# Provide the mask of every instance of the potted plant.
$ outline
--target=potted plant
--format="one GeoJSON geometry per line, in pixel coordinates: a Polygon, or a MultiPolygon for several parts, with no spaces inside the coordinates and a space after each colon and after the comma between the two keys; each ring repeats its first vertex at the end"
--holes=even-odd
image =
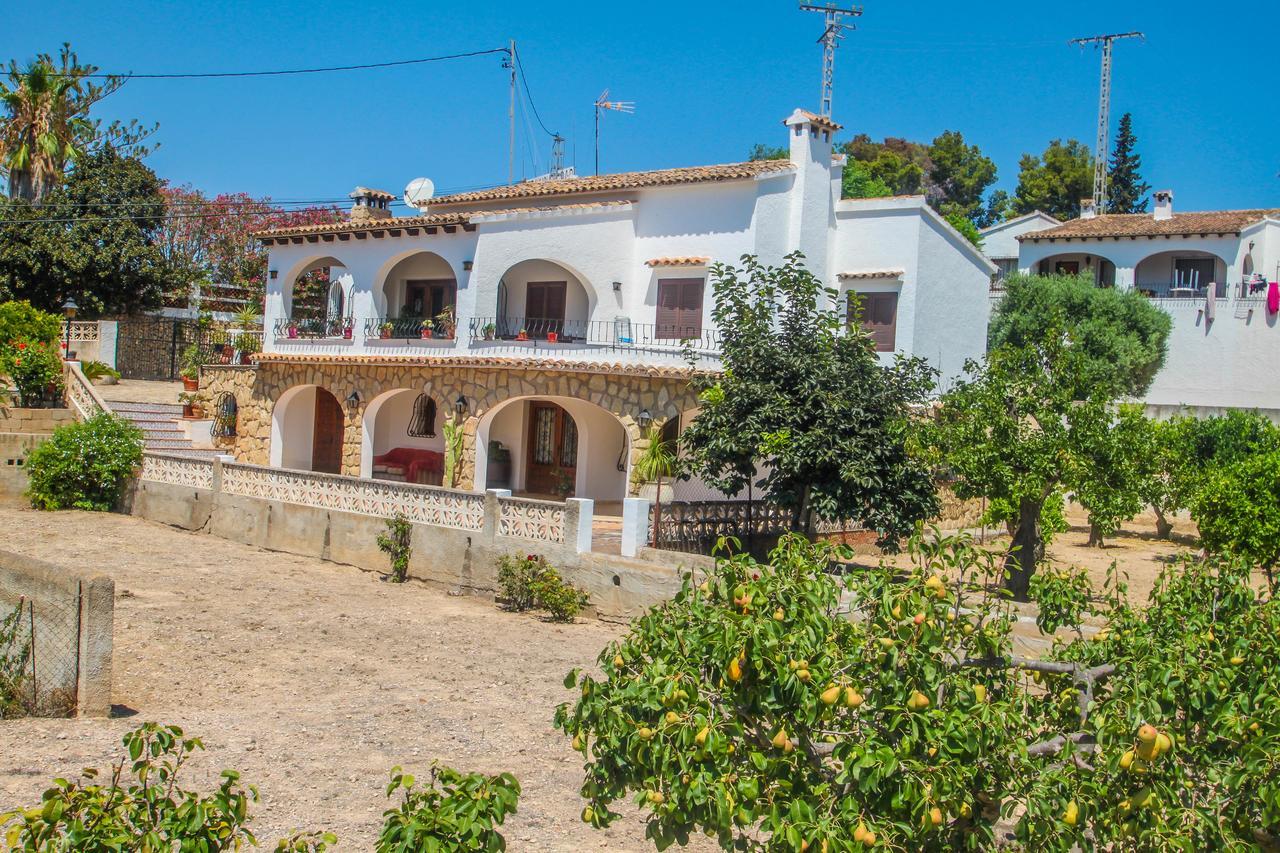
{"type": "Polygon", "coordinates": [[[528,338],[527,330],[522,328],[519,331],[516,338],[517,341],[526,341],[530,338],[528,338]]]}
{"type": "Polygon", "coordinates": [[[493,323],[487,323],[482,327],[483,340],[490,341],[494,340],[496,333],[496,325],[493,323]]]}
{"type": "Polygon", "coordinates": [[[298,338],[298,328],[296,322],[291,321],[287,329],[287,337],[290,339],[294,339],[298,338]]]}
{"type": "Polygon", "coordinates": [[[393,323],[389,322],[383,322],[379,328],[379,335],[381,339],[390,339],[394,328],[393,323]]]}
{"type": "Polygon", "coordinates": [[[455,336],[457,323],[453,306],[448,306],[435,317],[435,321],[440,327],[443,337],[447,339],[453,339],[455,336]]]}
{"type": "Polygon", "coordinates": [[[353,322],[349,317],[343,326],[342,335],[344,339],[351,340],[353,336],[353,322]]]}
{"type": "Polygon", "coordinates": [[[639,496],[653,501],[657,504],[670,501],[672,496],[670,485],[662,483],[664,479],[669,480],[674,474],[677,462],[674,444],[663,440],[661,428],[652,425],[643,435],[649,444],[634,463],[633,477],[639,485],[639,496]]]}
{"type": "Polygon", "coordinates": [[[96,385],[116,385],[120,377],[120,373],[103,362],[92,360],[83,363],[81,369],[84,376],[92,383],[96,385]]]}
{"type": "Polygon", "coordinates": [[[202,394],[194,392],[182,392],[177,396],[182,406],[182,418],[187,419],[196,419],[202,417],[203,411],[202,412],[204,398],[202,394]]]}
{"type": "Polygon", "coordinates": [[[549,331],[546,336],[547,343],[558,343],[558,333],[554,331],[549,331]]]}
{"type": "Polygon", "coordinates": [[[259,349],[258,339],[253,335],[242,331],[235,339],[233,343],[235,348],[239,353],[239,363],[243,365],[250,365],[250,356],[259,349]]]}
{"type": "Polygon", "coordinates": [[[201,358],[198,344],[191,343],[183,351],[181,357],[181,365],[179,373],[185,390],[189,392],[197,390],[199,386],[199,373],[201,358]]]}
{"type": "Polygon", "coordinates": [[[433,334],[433,321],[430,319],[423,319],[420,324],[420,334],[422,339],[430,339],[433,334]]]}
{"type": "Polygon", "coordinates": [[[234,316],[233,322],[242,332],[245,331],[255,330],[260,324],[260,317],[255,307],[251,304],[245,304],[234,316]]]}

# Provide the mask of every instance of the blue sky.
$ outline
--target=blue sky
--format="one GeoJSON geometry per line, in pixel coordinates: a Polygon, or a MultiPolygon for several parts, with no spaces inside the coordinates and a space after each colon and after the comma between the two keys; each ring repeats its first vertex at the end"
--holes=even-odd
{"type": "MultiPolygon", "coordinates": [[[[637,104],[635,115],[606,114],[602,139],[603,172],[739,161],[754,142],[785,143],[780,121],[794,106],[817,108],[822,20],[788,0],[742,2],[547,3],[251,2],[177,3],[54,0],[0,29],[0,57],[24,60],[69,39],[84,59],[108,71],[163,72],[275,69],[404,59],[518,44],[538,111],[549,128],[567,136],[569,157],[584,174],[592,170],[592,102],[603,89],[637,104]]],[[[1099,56],[1065,44],[1073,36],[1142,29],[1148,41],[1117,44],[1113,116],[1132,110],[1149,183],[1175,189],[1177,210],[1280,206],[1280,112],[1274,108],[1272,34],[1280,30],[1280,3],[1194,4],[1182,0],[1056,3],[865,0],[865,14],[839,50],[834,117],[852,131],[929,140],[945,129],[960,130],[998,163],[1001,187],[1014,188],[1019,156],[1061,136],[1094,141],[1099,56]]],[[[428,175],[445,191],[505,182],[507,173],[507,79],[496,55],[449,63],[330,75],[207,81],[135,80],[104,104],[103,115],[159,121],[161,148],[148,162],[162,177],[212,192],[242,191],[282,199],[341,199],[357,182],[400,193],[409,178],[428,175]]],[[[551,143],[531,118],[518,128],[517,178],[545,168],[551,143]]]]}

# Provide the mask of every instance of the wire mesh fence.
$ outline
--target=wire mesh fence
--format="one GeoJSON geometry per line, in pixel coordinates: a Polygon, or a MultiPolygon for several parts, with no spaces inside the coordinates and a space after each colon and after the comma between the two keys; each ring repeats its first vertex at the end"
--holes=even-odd
{"type": "Polygon", "coordinates": [[[79,607],[73,598],[65,602],[37,600],[23,596],[13,603],[0,600],[0,718],[23,716],[64,716],[74,712],[77,703],[79,616],[79,607]]]}

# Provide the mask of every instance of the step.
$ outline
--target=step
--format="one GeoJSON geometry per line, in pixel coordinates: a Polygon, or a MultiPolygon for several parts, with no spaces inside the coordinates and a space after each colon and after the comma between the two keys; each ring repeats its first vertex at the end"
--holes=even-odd
{"type": "Polygon", "coordinates": [[[181,415],[182,405],[178,403],[140,403],[120,401],[107,401],[110,408],[117,413],[125,416],[142,415],[148,414],[170,416],[181,415]]]}
{"type": "Polygon", "coordinates": [[[161,450],[178,449],[193,449],[191,439],[148,439],[143,443],[147,449],[161,450]]]}

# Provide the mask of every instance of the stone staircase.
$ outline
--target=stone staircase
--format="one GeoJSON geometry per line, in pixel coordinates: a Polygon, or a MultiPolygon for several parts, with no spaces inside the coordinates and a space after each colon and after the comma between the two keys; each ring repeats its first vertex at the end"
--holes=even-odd
{"type": "Polygon", "coordinates": [[[144,432],[144,448],[149,451],[180,454],[205,458],[212,458],[219,452],[212,449],[195,449],[190,439],[186,437],[180,425],[182,406],[175,404],[110,401],[109,405],[112,411],[132,422],[144,432]]]}

